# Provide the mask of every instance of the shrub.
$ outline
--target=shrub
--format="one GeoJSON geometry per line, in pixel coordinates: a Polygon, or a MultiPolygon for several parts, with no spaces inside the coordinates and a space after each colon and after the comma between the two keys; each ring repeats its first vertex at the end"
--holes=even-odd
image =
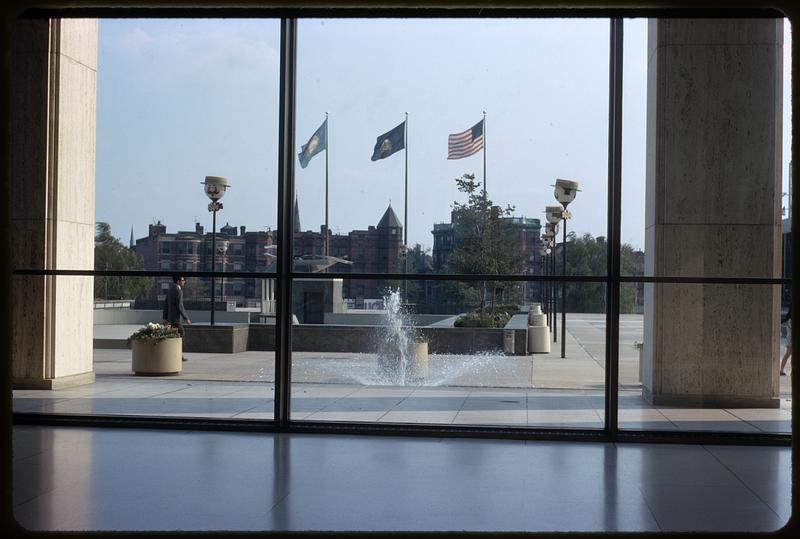
{"type": "Polygon", "coordinates": [[[496,328],[504,328],[512,316],[506,311],[495,308],[494,310],[486,310],[482,313],[476,312],[466,314],[457,318],[454,324],[455,327],[473,327],[496,328]]]}
{"type": "Polygon", "coordinates": [[[180,335],[177,328],[168,325],[166,326],[156,323],[147,323],[147,324],[132,334],[127,340],[129,346],[133,340],[145,341],[151,344],[156,344],[168,338],[178,338],[180,335]]]}

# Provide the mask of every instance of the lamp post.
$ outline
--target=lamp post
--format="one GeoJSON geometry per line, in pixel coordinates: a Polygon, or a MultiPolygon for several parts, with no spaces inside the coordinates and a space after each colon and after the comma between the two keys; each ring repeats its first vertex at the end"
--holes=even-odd
{"type": "MultiPolygon", "coordinates": [[[[558,231],[558,223],[547,223],[545,236],[548,252],[552,255],[550,259],[551,267],[550,275],[554,276],[556,272],[555,249],[556,243],[555,239],[558,231]]],[[[551,325],[553,332],[553,342],[558,342],[557,329],[557,294],[555,282],[552,281],[548,282],[550,303],[547,311],[551,313],[551,325]]]]}
{"type": "MultiPolygon", "coordinates": [[[[571,213],[566,210],[568,204],[574,200],[578,191],[578,182],[566,179],[557,179],[554,188],[554,197],[560,202],[564,209],[562,213],[563,227],[562,266],[562,271],[566,276],[566,243],[567,229],[566,224],[568,219],[571,218],[571,213]]],[[[566,294],[566,281],[562,281],[562,288],[561,292],[562,296],[562,333],[561,358],[565,358],[566,294]]]]}
{"type": "MultiPolygon", "coordinates": [[[[551,225],[547,224],[545,233],[543,235],[543,251],[546,257],[545,263],[547,264],[546,269],[546,274],[553,275],[553,272],[551,268],[551,259],[549,256],[552,252],[551,246],[552,244],[553,233],[551,225]]],[[[553,314],[552,301],[552,282],[548,280],[545,284],[547,292],[547,297],[546,310],[548,317],[548,325],[551,329],[553,326],[553,322],[552,318],[553,314]]]]}
{"type": "MultiPolygon", "coordinates": [[[[226,261],[225,256],[227,251],[228,245],[228,241],[226,240],[221,242],[216,246],[217,252],[220,256],[221,260],[221,269],[224,274],[225,271],[225,263],[226,261]]],[[[222,301],[226,301],[225,291],[224,284],[224,275],[221,278],[221,290],[220,290],[222,301]]]]}
{"type": "MultiPolygon", "coordinates": [[[[550,317],[549,294],[549,282],[546,281],[541,283],[542,284],[541,291],[541,297],[542,305],[547,316],[548,326],[551,325],[550,317]]],[[[541,273],[546,277],[548,276],[548,265],[549,261],[547,257],[550,253],[550,249],[546,243],[542,242],[540,246],[540,254],[542,265],[541,273]]]]}
{"type": "MultiPolygon", "coordinates": [[[[561,205],[557,206],[554,205],[545,207],[545,217],[547,222],[546,227],[546,236],[549,246],[553,253],[553,257],[552,261],[553,267],[552,275],[555,275],[555,250],[556,238],[558,231],[558,224],[562,217],[564,209],[561,205]]],[[[553,314],[552,326],[554,335],[554,342],[557,342],[557,337],[556,302],[555,300],[556,296],[555,283],[550,283],[552,293],[551,295],[553,308],[551,310],[553,314]]]]}
{"type": "Polygon", "coordinates": [[[216,257],[216,212],[222,209],[223,205],[219,201],[224,195],[228,187],[227,179],[223,177],[213,176],[206,176],[203,183],[205,192],[211,201],[208,206],[208,210],[212,213],[212,266],[211,289],[211,301],[210,322],[211,326],[215,324],[215,280],[213,273],[216,269],[215,265],[216,257]]]}

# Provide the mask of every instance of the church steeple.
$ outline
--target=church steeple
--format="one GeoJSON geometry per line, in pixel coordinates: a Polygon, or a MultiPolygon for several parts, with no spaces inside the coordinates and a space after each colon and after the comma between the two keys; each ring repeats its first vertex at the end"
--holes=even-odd
{"type": "Polygon", "coordinates": [[[133,250],[135,246],[134,241],[134,235],[133,226],[132,224],[131,229],[129,245],[129,249],[132,250],[133,250]]]}
{"type": "Polygon", "coordinates": [[[402,225],[399,220],[392,208],[390,204],[379,222],[376,228],[378,229],[391,228],[402,228],[402,225]]]}

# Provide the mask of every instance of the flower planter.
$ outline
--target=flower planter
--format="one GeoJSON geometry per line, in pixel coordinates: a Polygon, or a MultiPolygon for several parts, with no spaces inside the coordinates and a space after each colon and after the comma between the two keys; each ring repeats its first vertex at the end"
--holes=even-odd
{"type": "Polygon", "coordinates": [[[132,370],[135,375],[148,376],[178,375],[182,369],[182,338],[167,338],[155,344],[146,340],[131,340],[132,354],[132,370]]]}

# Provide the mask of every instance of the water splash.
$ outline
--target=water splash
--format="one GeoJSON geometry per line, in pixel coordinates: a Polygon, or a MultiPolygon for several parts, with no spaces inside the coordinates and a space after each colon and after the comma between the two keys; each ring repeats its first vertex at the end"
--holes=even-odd
{"type": "Polygon", "coordinates": [[[506,357],[501,350],[468,354],[425,354],[425,376],[420,376],[419,362],[412,358],[414,345],[422,341],[421,332],[414,326],[410,315],[402,304],[400,290],[393,290],[383,298],[386,311],[385,322],[376,334],[376,353],[337,354],[316,356],[305,361],[297,359],[293,377],[298,382],[349,384],[372,386],[423,386],[428,387],[443,386],[504,387],[511,383],[519,383],[513,374],[518,367],[518,359],[511,357],[506,357]]]}
{"type": "Polygon", "coordinates": [[[302,379],[297,381],[324,383],[349,384],[371,386],[385,386],[444,387],[448,386],[461,387],[518,387],[520,381],[514,374],[518,362],[517,358],[505,356],[501,351],[469,354],[430,354],[428,360],[428,375],[423,379],[407,379],[400,383],[399,377],[390,372],[386,372],[378,363],[378,357],[373,354],[348,354],[348,357],[334,357],[326,355],[314,358],[304,365],[302,379]]]}
{"type": "Polygon", "coordinates": [[[407,311],[403,305],[401,299],[400,291],[396,289],[383,298],[386,310],[385,323],[379,336],[378,356],[379,378],[384,379],[395,385],[407,385],[420,382],[410,375],[410,349],[412,344],[419,341],[419,334],[412,324],[407,311]]]}
{"type": "Polygon", "coordinates": [[[425,381],[425,386],[444,386],[448,385],[461,386],[476,386],[499,387],[503,385],[504,374],[508,369],[503,367],[513,367],[512,361],[502,353],[503,352],[480,352],[467,355],[441,354],[429,356],[429,366],[428,377],[425,381]]]}

